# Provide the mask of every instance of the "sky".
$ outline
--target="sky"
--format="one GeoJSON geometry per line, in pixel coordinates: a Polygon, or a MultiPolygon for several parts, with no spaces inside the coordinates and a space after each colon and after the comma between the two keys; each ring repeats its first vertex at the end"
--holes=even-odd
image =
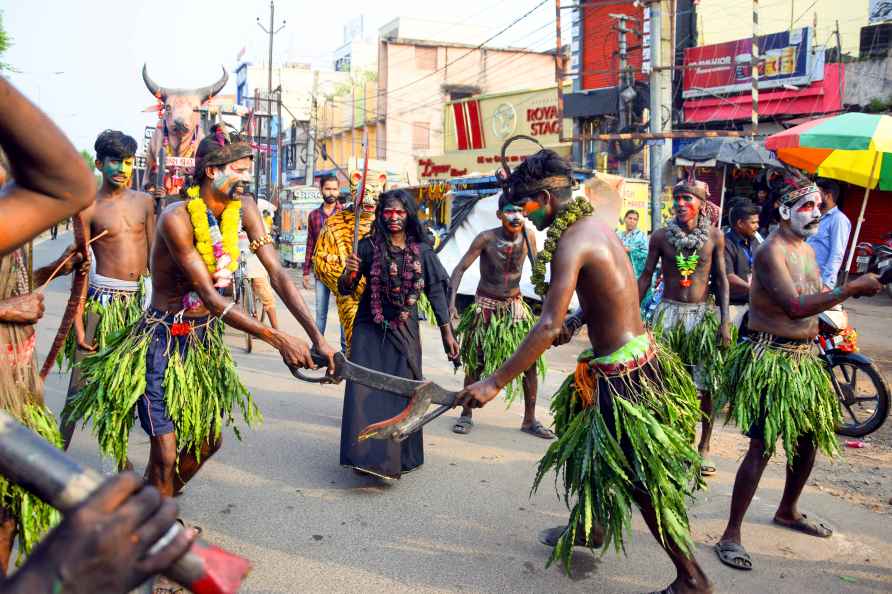
{"type": "MultiPolygon", "coordinates": [[[[17,69],[8,78],[60,126],[77,148],[90,150],[97,135],[107,128],[123,130],[141,142],[145,126],[156,124],[157,115],[143,111],[155,103],[141,79],[141,66],[147,62],[151,78],[164,87],[193,87],[211,84],[219,78],[221,64],[230,72],[229,82],[223,93],[235,93],[233,69],[240,49],[247,48],[246,57],[265,62],[268,38],[256,23],[258,16],[268,28],[269,0],[131,0],[127,2],[103,0],[0,0],[4,26],[14,43],[2,60],[17,69]]],[[[286,20],[285,28],[275,37],[274,61],[310,62],[319,67],[332,67],[332,52],[343,43],[343,27],[349,20],[363,14],[371,31],[399,16],[435,19],[450,28],[472,23],[495,34],[542,0],[451,0],[447,3],[432,0],[396,1],[326,0],[322,2],[282,0],[276,3],[276,27],[286,20]]],[[[553,27],[542,27],[554,19],[554,3],[548,1],[489,44],[544,49],[554,46],[553,27]]]]}

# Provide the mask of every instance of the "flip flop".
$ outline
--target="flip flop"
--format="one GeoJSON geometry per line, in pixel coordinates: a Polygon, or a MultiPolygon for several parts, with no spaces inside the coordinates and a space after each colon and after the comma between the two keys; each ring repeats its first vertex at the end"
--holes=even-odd
{"type": "MultiPolygon", "coordinates": [[[[578,529],[576,533],[573,546],[578,547],[600,548],[603,543],[603,533],[599,531],[597,533],[594,525],[590,537],[590,542],[585,540],[583,529],[578,529]]],[[[559,526],[540,531],[538,538],[540,543],[551,548],[555,547],[559,539],[567,530],[567,526],[559,526]]]]}
{"type": "Polygon", "coordinates": [[[700,470],[700,474],[705,477],[712,476],[716,474],[717,470],[713,463],[705,460],[701,463],[700,470]]]}
{"type": "Polygon", "coordinates": [[[720,542],[715,545],[714,549],[720,561],[724,564],[735,569],[747,571],[752,570],[752,560],[750,556],[743,546],[737,543],[731,542],[720,542]]]}
{"type": "Polygon", "coordinates": [[[547,428],[539,421],[535,421],[528,427],[521,427],[521,431],[540,438],[550,440],[555,438],[555,434],[551,430],[547,428]]]}
{"type": "Polygon", "coordinates": [[[779,519],[775,516],[772,522],[778,525],[813,536],[821,538],[828,538],[832,536],[833,530],[823,522],[819,520],[815,521],[809,520],[807,514],[803,513],[798,521],[792,522],[787,522],[779,519]]]}
{"type": "Polygon", "coordinates": [[[474,425],[471,417],[465,416],[460,416],[455,423],[452,429],[454,433],[465,435],[470,433],[474,425]]]}

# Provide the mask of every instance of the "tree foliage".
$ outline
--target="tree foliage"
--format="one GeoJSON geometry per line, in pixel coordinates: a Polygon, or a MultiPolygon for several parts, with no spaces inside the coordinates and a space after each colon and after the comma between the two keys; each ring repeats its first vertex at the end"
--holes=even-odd
{"type": "MultiPolygon", "coordinates": [[[[2,57],[12,44],[12,39],[5,30],[3,26],[3,13],[0,11],[0,59],[2,57]]],[[[0,73],[7,71],[13,71],[14,69],[8,64],[0,60],[0,73]]]]}

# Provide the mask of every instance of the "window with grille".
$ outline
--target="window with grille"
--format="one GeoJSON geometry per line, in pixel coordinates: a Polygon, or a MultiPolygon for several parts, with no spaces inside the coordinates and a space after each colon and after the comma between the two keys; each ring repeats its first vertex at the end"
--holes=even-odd
{"type": "Polygon", "coordinates": [[[412,126],[412,147],[414,150],[423,149],[430,149],[430,124],[427,122],[414,122],[412,126]]]}
{"type": "Polygon", "coordinates": [[[415,65],[418,70],[436,70],[437,66],[437,48],[433,47],[425,47],[415,46],[415,65]]]}

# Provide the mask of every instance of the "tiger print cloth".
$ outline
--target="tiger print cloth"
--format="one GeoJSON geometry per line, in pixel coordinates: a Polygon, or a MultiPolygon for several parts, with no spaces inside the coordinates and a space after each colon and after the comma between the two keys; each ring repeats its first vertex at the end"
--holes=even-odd
{"type": "MultiPolygon", "coordinates": [[[[317,239],[313,257],[313,262],[316,278],[323,282],[335,296],[339,318],[344,331],[345,340],[349,351],[354,322],[359,302],[365,287],[365,279],[361,278],[354,293],[348,296],[339,295],[337,282],[345,267],[346,259],[351,254],[355,218],[352,210],[345,210],[328,217],[317,239]]],[[[375,213],[362,212],[360,220],[360,240],[370,233],[375,213]]]]}

